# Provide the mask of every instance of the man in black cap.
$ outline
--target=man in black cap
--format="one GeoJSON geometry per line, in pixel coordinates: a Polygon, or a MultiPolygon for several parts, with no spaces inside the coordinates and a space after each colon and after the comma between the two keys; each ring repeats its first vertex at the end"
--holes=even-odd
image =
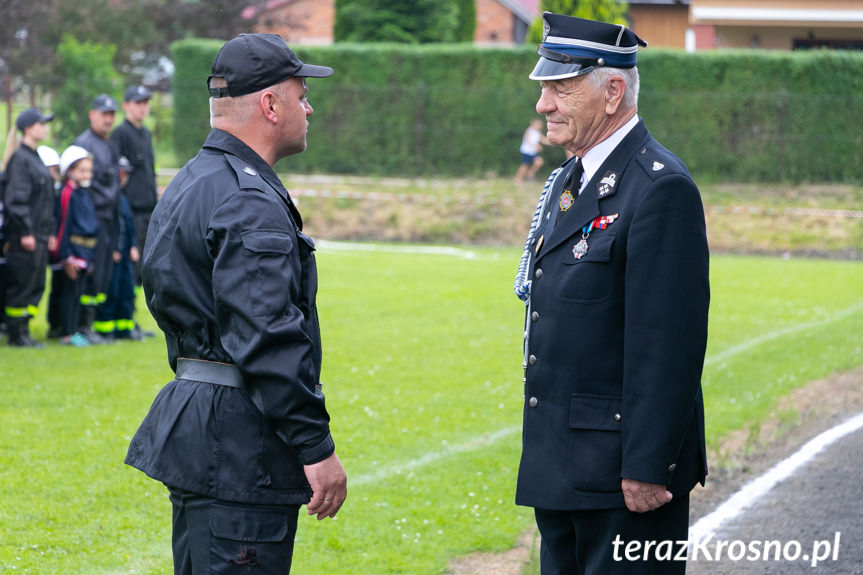
{"type": "MultiPolygon", "coordinates": [[[[149,113],[151,92],[142,85],[132,85],[125,91],[122,106],[126,118],[113,132],[110,138],[116,147],[121,157],[125,157],[129,162],[131,168],[126,185],[121,189],[128,199],[134,218],[136,241],[139,250],[143,251],[150,218],[157,201],[157,191],[154,154],[151,131],[142,123],[149,113]]],[[[136,285],[141,285],[141,262],[135,264],[136,272],[136,285]]]]}
{"type": "Polygon", "coordinates": [[[144,255],[144,290],[149,308],[166,337],[168,359],[176,377],[161,390],[130,445],[126,462],[168,485],[174,510],[173,541],[175,573],[277,573],[289,573],[300,504],[319,519],[335,516],[346,497],[346,474],[336,454],[320,384],[321,347],[315,300],[317,280],[313,241],[303,233],[301,216],[272,167],[279,159],[304,151],[310,108],[306,78],[331,76],[332,68],[303,64],[278,35],[243,34],[226,43],[215,58],[208,81],[212,130],[199,153],[176,175],[153,212],[144,255]]]}
{"type": "Polygon", "coordinates": [[[686,564],[678,554],[687,538],[689,491],[706,477],[703,407],[700,381],[706,344],[709,299],[708,250],[700,193],[682,162],[652,138],[637,114],[638,79],[636,53],[645,43],[626,27],[545,13],[540,58],[530,77],[542,84],[536,111],[547,118],[547,139],[574,155],[548,178],[528,236],[514,291],[527,305],[524,352],[525,392],[523,446],[515,502],[533,507],[542,539],[542,575],[684,573],[686,564]]]}
{"type": "Polygon", "coordinates": [[[20,113],[16,120],[16,128],[21,134],[20,145],[11,156],[6,166],[4,198],[0,198],[5,207],[4,242],[0,249],[7,259],[5,273],[6,293],[5,310],[9,346],[43,348],[42,344],[33,340],[29,331],[29,322],[36,315],[39,302],[44,292],[49,251],[55,247],[54,192],[54,180],[37,153],[37,146],[48,134],[47,123],[53,120],[53,115],[43,115],[37,108],[30,108],[20,113]]]}
{"type": "Polygon", "coordinates": [[[94,98],[89,113],[90,128],[78,136],[74,143],[88,151],[93,157],[93,179],[89,188],[99,223],[99,229],[93,265],[93,273],[87,276],[82,297],[81,324],[83,334],[94,343],[103,343],[109,340],[107,336],[113,332],[113,324],[108,318],[100,317],[97,307],[106,301],[113,268],[113,254],[117,239],[118,200],[120,191],[119,168],[119,153],[109,138],[115,119],[117,108],[116,101],[110,95],[100,94],[94,98]]]}

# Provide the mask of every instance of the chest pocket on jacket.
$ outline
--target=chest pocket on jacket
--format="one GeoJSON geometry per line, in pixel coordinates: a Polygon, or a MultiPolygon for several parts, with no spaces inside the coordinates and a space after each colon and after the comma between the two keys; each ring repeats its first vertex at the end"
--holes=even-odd
{"type": "Polygon", "coordinates": [[[595,231],[587,238],[588,250],[579,260],[574,256],[574,247],[581,237],[577,235],[573,240],[568,252],[564,255],[563,266],[557,295],[563,300],[576,303],[603,300],[611,295],[614,281],[614,267],[611,263],[613,246],[615,241],[615,235],[608,233],[604,230],[595,231]]]}
{"type": "Polygon", "coordinates": [[[318,282],[315,255],[314,256],[315,246],[314,240],[302,232],[297,231],[299,253],[302,272],[301,285],[301,300],[298,305],[304,314],[308,315],[309,311],[314,307],[315,297],[318,282]]]}
{"type": "Polygon", "coordinates": [[[243,249],[249,252],[249,257],[244,258],[252,306],[255,316],[264,316],[277,314],[283,311],[290,298],[290,291],[287,285],[273,279],[285,276],[285,269],[290,267],[289,256],[293,250],[294,242],[292,235],[282,230],[248,230],[241,234],[243,249]]]}

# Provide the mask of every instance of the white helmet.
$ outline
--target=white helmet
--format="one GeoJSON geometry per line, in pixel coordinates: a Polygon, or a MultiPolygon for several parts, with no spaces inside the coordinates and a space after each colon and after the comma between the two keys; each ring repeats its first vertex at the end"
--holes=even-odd
{"type": "Polygon", "coordinates": [[[84,158],[90,157],[90,153],[82,147],[75,145],[70,145],[61,155],[59,163],[60,167],[61,175],[65,176],[68,169],[75,163],[84,158]]]}
{"type": "Polygon", "coordinates": [[[56,150],[46,145],[37,146],[37,153],[46,167],[57,166],[60,164],[60,158],[56,150]]]}

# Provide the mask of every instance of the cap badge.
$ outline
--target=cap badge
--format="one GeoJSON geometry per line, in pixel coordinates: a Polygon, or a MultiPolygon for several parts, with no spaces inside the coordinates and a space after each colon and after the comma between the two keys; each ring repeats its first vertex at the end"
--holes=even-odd
{"type": "Polygon", "coordinates": [[[257,172],[255,170],[248,166],[247,166],[243,168],[243,172],[249,175],[250,176],[257,176],[257,172]]]}
{"type": "Polygon", "coordinates": [[[615,187],[616,183],[617,174],[613,172],[607,172],[600,182],[597,188],[599,197],[601,198],[611,193],[615,187]]]}
{"type": "Polygon", "coordinates": [[[543,26],[542,41],[545,42],[550,32],[550,25],[546,19],[543,19],[543,26]]]}
{"type": "Polygon", "coordinates": [[[658,171],[662,170],[665,166],[664,164],[659,162],[655,161],[652,167],[653,171],[658,171]]]}
{"type": "Polygon", "coordinates": [[[566,190],[560,195],[559,206],[561,212],[565,212],[573,205],[574,201],[574,197],[570,190],[566,190]]]}

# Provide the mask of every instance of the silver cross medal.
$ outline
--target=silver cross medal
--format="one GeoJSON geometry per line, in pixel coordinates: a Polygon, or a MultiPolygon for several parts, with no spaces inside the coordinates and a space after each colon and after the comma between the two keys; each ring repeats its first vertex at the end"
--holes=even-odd
{"type": "Polygon", "coordinates": [[[587,235],[583,234],[581,240],[576,244],[574,246],[572,251],[575,258],[580,260],[587,252],[589,247],[587,241],[587,235]]]}

